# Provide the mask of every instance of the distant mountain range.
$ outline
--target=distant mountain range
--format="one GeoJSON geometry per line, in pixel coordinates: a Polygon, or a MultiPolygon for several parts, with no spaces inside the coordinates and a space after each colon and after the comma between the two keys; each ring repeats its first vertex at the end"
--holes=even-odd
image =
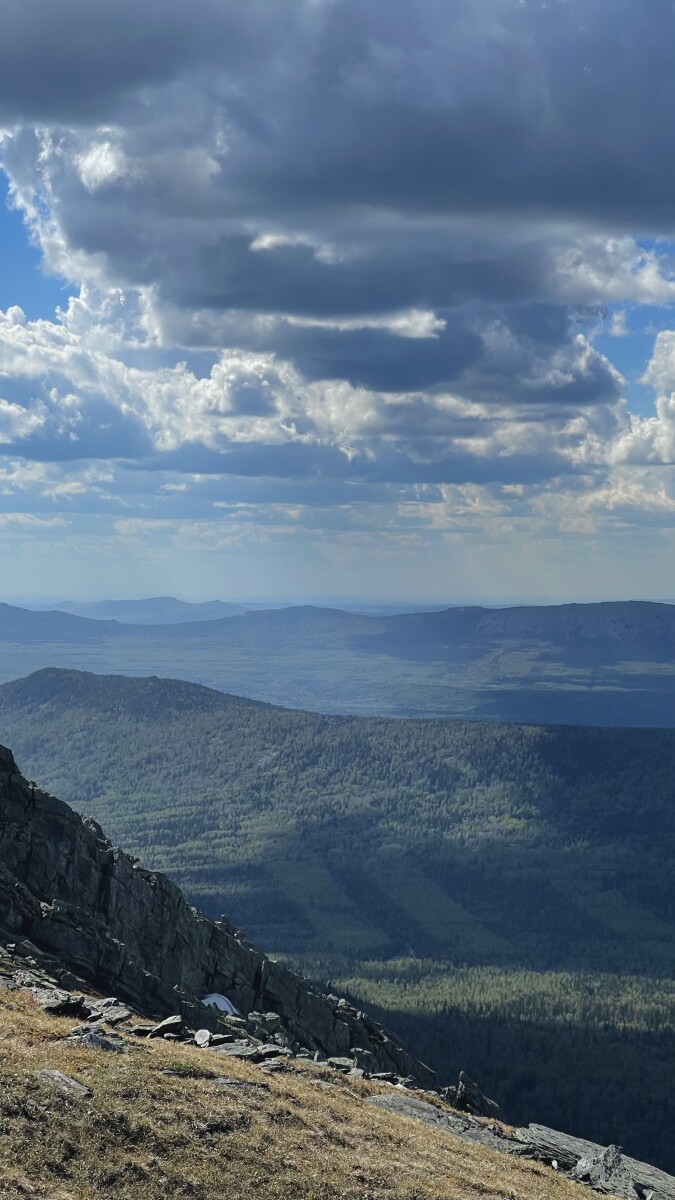
{"type": "Polygon", "coordinates": [[[245,606],[219,601],[197,603],[185,602],[172,597],[155,597],[138,600],[108,600],[87,603],[71,602],[61,602],[57,607],[59,611],[82,617],[105,621],[114,620],[127,624],[138,624],[161,625],[214,620],[242,614],[246,611],[245,606]]]}
{"type": "MultiPolygon", "coordinates": [[[[147,624],[152,605],[161,607],[164,601],[133,602],[111,619],[100,609],[97,619],[55,610],[36,611],[0,604],[0,681],[50,666],[129,674],[179,677],[255,698],[300,709],[400,716],[453,716],[473,719],[604,725],[675,726],[675,605],[631,601],[509,609],[453,608],[395,615],[369,615],[308,606],[246,612],[209,620],[147,624]],[[143,611],[134,624],[127,623],[137,602],[143,611]]],[[[171,600],[163,615],[178,611],[171,600]]]]}

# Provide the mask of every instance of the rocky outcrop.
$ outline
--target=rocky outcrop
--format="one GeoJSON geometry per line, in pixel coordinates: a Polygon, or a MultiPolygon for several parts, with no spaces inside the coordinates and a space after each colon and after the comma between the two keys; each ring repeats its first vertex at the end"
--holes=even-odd
{"type": "Polygon", "coordinates": [[[410,1077],[426,1088],[434,1085],[434,1074],[369,1017],[341,1000],[321,994],[304,978],[272,960],[244,939],[226,919],[212,922],[186,903],[179,889],[163,875],[146,870],[108,841],[100,827],[22,777],[9,750],[0,746],[0,932],[13,941],[29,939],[54,966],[52,973],[67,989],[75,976],[119,997],[137,1011],[155,1017],[179,1013],[192,1025],[219,1028],[220,1014],[201,1005],[201,999],[211,993],[226,995],[241,1013],[278,1014],[290,1037],[299,1045],[324,1056],[348,1056],[360,1051],[374,1070],[410,1077]]]}
{"type": "Polygon", "coordinates": [[[605,1147],[536,1124],[515,1130],[495,1122],[487,1122],[469,1114],[450,1113],[427,1099],[400,1091],[368,1096],[367,1102],[380,1109],[445,1129],[463,1141],[481,1145],[503,1153],[530,1158],[552,1167],[558,1173],[597,1192],[629,1200],[675,1200],[675,1178],[651,1166],[624,1155],[621,1148],[613,1145],[605,1147]]]}
{"type": "Polygon", "coordinates": [[[524,1152],[546,1163],[555,1164],[556,1169],[568,1172],[574,1180],[585,1183],[597,1191],[631,1200],[675,1200],[675,1178],[658,1169],[623,1154],[621,1148],[616,1146],[604,1147],[580,1138],[576,1138],[541,1125],[531,1124],[526,1128],[518,1129],[514,1135],[524,1152]]]}
{"type": "Polygon", "coordinates": [[[495,1119],[502,1119],[502,1113],[497,1102],[485,1096],[479,1087],[465,1072],[461,1070],[458,1085],[444,1088],[441,1093],[443,1097],[456,1108],[472,1115],[495,1119]]]}

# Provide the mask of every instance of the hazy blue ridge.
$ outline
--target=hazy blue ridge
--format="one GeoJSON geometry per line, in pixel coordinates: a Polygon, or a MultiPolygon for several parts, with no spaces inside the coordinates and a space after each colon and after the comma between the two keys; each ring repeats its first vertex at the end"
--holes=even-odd
{"type": "Polygon", "coordinates": [[[326,712],[370,715],[455,717],[501,721],[634,726],[675,726],[675,606],[648,602],[610,602],[606,603],[496,609],[474,607],[395,615],[368,615],[310,606],[247,612],[219,618],[161,624],[130,624],[118,619],[94,619],[54,610],[36,612],[0,604],[0,681],[49,666],[113,673],[186,678],[219,689],[291,707],[326,712]]]}

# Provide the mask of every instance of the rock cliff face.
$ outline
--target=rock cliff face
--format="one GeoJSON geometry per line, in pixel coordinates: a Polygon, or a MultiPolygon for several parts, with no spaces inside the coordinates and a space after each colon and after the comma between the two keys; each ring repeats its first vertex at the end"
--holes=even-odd
{"type": "Polygon", "coordinates": [[[200,999],[211,993],[225,994],[243,1014],[255,1011],[279,1013],[287,1029],[300,1045],[324,1055],[345,1055],[358,1048],[366,1053],[371,1069],[411,1076],[426,1088],[434,1085],[434,1073],[411,1055],[371,1019],[342,1002],[318,993],[306,979],[273,961],[245,941],[227,920],[212,922],[187,904],[178,888],[163,875],[145,870],[127,855],[112,846],[94,820],[84,818],[22,777],[10,751],[0,746],[0,930],[15,939],[28,938],[78,976],[105,991],[114,992],[139,1011],[154,1016],[180,1012],[187,1021],[208,1025],[209,1016],[200,999]]]}

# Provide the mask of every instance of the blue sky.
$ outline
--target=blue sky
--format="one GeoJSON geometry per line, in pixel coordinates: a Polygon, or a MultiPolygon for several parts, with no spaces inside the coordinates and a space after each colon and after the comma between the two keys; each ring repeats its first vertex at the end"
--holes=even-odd
{"type": "Polygon", "coordinates": [[[31,244],[21,214],[10,207],[7,177],[0,172],[0,309],[6,310],[13,305],[19,305],[30,319],[43,318],[52,319],[57,307],[63,305],[68,300],[68,289],[65,282],[53,276],[46,276],[41,269],[42,255],[39,247],[31,244]]]}
{"type": "Polygon", "coordinates": [[[668,50],[675,37],[675,10],[657,0],[483,0],[253,0],[245,6],[230,0],[163,1],[142,11],[128,0],[101,7],[84,0],[5,0],[0,57],[0,554],[13,564],[2,598],[177,593],[187,598],[304,597],[436,600],[529,595],[551,600],[675,595],[675,170],[671,153],[675,84],[668,50]]]}

